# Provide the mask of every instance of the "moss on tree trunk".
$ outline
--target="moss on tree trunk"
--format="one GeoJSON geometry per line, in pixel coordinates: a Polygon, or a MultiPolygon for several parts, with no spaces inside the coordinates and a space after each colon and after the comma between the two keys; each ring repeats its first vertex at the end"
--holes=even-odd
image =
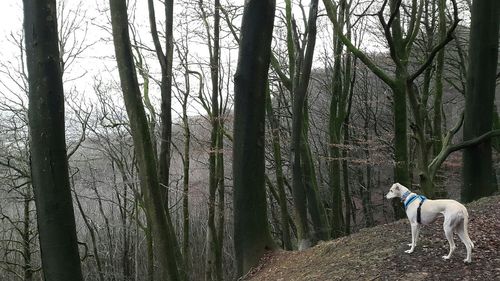
{"type": "MultiPolygon", "coordinates": [[[[467,141],[483,134],[491,130],[493,123],[493,108],[495,93],[498,58],[498,49],[500,2],[496,0],[473,1],[471,16],[471,26],[469,44],[469,62],[468,66],[464,122],[463,129],[463,140],[467,141]]],[[[469,202],[484,196],[490,195],[498,189],[494,177],[492,165],[492,153],[491,140],[487,140],[474,146],[467,147],[463,152],[463,185],[461,195],[462,201],[469,202]]]]}

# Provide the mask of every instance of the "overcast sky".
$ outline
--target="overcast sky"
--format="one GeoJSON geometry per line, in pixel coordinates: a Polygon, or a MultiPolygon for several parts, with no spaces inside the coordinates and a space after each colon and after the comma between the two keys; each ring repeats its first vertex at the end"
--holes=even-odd
{"type": "MultiPolygon", "coordinates": [[[[78,16],[83,17],[84,12],[86,13],[82,22],[82,28],[73,34],[76,40],[82,40],[86,30],[85,44],[93,44],[64,73],[65,84],[65,91],[77,90],[81,94],[91,97],[93,91],[92,86],[95,80],[101,78],[110,82],[112,77],[117,81],[116,63],[113,58],[114,51],[109,30],[104,29],[110,29],[108,5],[109,0],[57,0],[66,2],[66,10],[65,15],[70,15],[78,3],[82,3],[83,7],[78,16]]],[[[0,61],[16,61],[19,56],[19,50],[11,43],[6,41],[11,33],[19,35],[22,29],[22,0],[1,0],[0,11],[0,61]]],[[[152,48],[147,11],[147,2],[143,0],[138,0],[135,12],[135,22],[139,30],[138,35],[144,43],[152,48]]],[[[208,61],[208,55],[207,48],[201,39],[191,41],[189,45],[193,61],[208,61]]],[[[325,50],[323,44],[331,41],[326,32],[320,29],[316,46],[315,56],[319,58],[325,50]]],[[[232,63],[232,73],[234,74],[237,56],[237,50],[233,50],[230,54],[226,49],[222,56],[222,64],[226,64],[229,59],[232,63]]],[[[153,53],[150,52],[148,61],[152,75],[158,77],[159,67],[153,53]]],[[[156,10],[158,23],[162,21],[161,1],[154,1],[158,6],[156,10]]],[[[302,13],[298,9],[293,10],[300,26],[302,13]]],[[[193,32],[200,32],[204,28],[200,25],[192,27],[193,32]]],[[[177,14],[183,12],[178,3],[173,9],[177,14]]],[[[174,20],[174,26],[178,26],[181,19],[177,16],[174,20]]],[[[192,91],[196,91],[196,80],[193,76],[192,83],[193,87],[192,91]]],[[[153,96],[158,99],[157,89],[152,88],[153,96]]],[[[195,106],[190,114],[199,114],[195,106]]],[[[243,0],[231,0],[231,2],[242,4],[243,0]]],[[[323,15],[319,20],[326,21],[329,20],[323,15]]],[[[231,34],[223,40],[232,40],[231,34]]],[[[375,44],[371,44],[375,47],[368,48],[381,48],[375,44]]],[[[283,1],[278,1],[278,5],[283,5],[283,1]]],[[[277,17],[282,15],[277,11],[277,17]]],[[[278,17],[274,22],[278,24],[278,17]]],[[[206,83],[207,88],[210,83],[206,83]]],[[[114,95],[119,99],[119,95],[114,95]]],[[[206,73],[208,77],[208,69],[206,73]]]]}

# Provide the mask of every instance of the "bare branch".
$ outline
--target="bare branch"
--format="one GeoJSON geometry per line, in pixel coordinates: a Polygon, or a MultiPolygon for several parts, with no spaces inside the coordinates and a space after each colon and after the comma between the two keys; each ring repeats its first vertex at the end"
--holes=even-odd
{"type": "Polygon", "coordinates": [[[359,49],[344,35],[339,23],[336,18],[337,13],[337,9],[336,4],[333,3],[332,0],[323,0],[328,16],[334,27],[336,33],[339,38],[346,47],[350,51],[357,57],[378,77],[383,81],[390,87],[393,88],[395,87],[395,83],[394,79],[389,76],[385,71],[378,66],[363,52],[359,49]]]}
{"type": "Polygon", "coordinates": [[[410,82],[414,81],[417,77],[423,73],[427,67],[429,67],[437,53],[448,43],[452,40],[454,39],[454,32],[460,20],[458,17],[458,10],[456,2],[456,0],[452,0],[454,11],[454,22],[453,24],[448,31],[446,36],[445,39],[433,48],[424,64],[421,65],[416,72],[412,74],[409,78],[410,82]]]}

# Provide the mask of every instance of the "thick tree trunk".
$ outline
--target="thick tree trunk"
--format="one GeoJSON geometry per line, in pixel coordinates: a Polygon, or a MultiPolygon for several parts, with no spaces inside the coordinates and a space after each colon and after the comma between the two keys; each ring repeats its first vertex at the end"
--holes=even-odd
{"type": "Polygon", "coordinates": [[[295,211],[295,219],[297,226],[297,232],[298,246],[299,250],[307,248],[311,245],[309,229],[307,217],[307,198],[305,190],[302,167],[301,143],[302,141],[302,123],[303,113],[302,113],[304,98],[298,95],[296,95],[293,102],[292,119],[292,144],[291,148],[292,154],[292,192],[295,211]]]}
{"type": "Polygon", "coordinates": [[[179,265],[183,261],[176,261],[177,256],[176,252],[181,250],[174,248],[177,246],[175,237],[172,237],[173,232],[172,227],[168,219],[168,212],[165,212],[163,201],[160,191],[160,185],[154,153],[146,116],[137,79],[132,53],[128,29],[128,21],[126,1],[122,0],[110,0],[110,6],[112,27],[116,58],[118,67],[123,95],[131,129],[137,160],[141,190],[144,196],[145,208],[151,217],[154,245],[158,250],[158,257],[160,264],[160,276],[161,280],[180,280],[179,265]]]}
{"type": "MultiPolygon", "coordinates": [[[[471,27],[470,32],[466,95],[463,131],[463,140],[467,141],[492,130],[493,108],[495,94],[497,67],[500,12],[500,2],[496,0],[475,0],[473,4],[471,14],[471,27]]],[[[487,140],[479,144],[466,148],[463,152],[463,185],[461,195],[462,201],[469,202],[485,196],[489,196],[498,189],[493,179],[492,158],[491,140],[487,140]]]]}
{"type": "Polygon", "coordinates": [[[246,0],[242,21],[240,45],[237,68],[235,76],[235,104],[233,160],[234,189],[233,193],[234,215],[234,238],[236,269],[236,278],[240,277],[256,264],[264,252],[275,247],[268,228],[266,195],[265,186],[265,160],[264,156],[265,146],[265,105],[268,69],[270,61],[271,43],[276,1],[246,0]]]}
{"type": "Polygon", "coordinates": [[[413,129],[416,141],[417,161],[416,165],[421,189],[424,195],[430,198],[434,198],[434,182],[429,169],[429,157],[431,153],[430,149],[431,149],[430,143],[427,139],[426,134],[426,114],[424,105],[417,100],[420,95],[417,87],[414,83],[409,83],[406,88],[411,106],[415,124],[413,129]]]}
{"type": "Polygon", "coordinates": [[[24,0],[24,24],[29,80],[29,107],[28,114],[30,130],[31,163],[32,183],[34,188],[42,263],[44,279],[48,281],[71,280],[82,280],[82,275],[78,248],[74,213],[69,178],[65,134],[64,97],[58,40],[56,9],[56,0],[24,0]]]}
{"type": "MultiPolygon", "coordinates": [[[[407,116],[407,109],[405,84],[406,78],[399,78],[393,91],[393,95],[394,131],[394,156],[395,160],[394,173],[394,180],[406,186],[410,186],[409,162],[408,159],[407,116]]],[[[398,219],[405,217],[404,211],[401,207],[399,200],[392,200],[392,205],[394,210],[395,218],[398,219]]]]}

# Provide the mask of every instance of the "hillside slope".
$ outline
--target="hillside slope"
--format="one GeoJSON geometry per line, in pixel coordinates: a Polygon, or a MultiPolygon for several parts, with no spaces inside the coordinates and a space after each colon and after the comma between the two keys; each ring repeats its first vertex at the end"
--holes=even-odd
{"type": "Polygon", "coordinates": [[[419,244],[412,255],[404,253],[411,238],[410,226],[406,219],[392,223],[363,230],[350,236],[322,243],[310,249],[300,252],[287,252],[283,251],[271,253],[263,258],[261,265],[249,274],[245,280],[261,281],[324,280],[492,280],[500,280],[500,196],[495,196],[482,199],[467,205],[470,217],[469,226],[469,234],[475,245],[472,255],[472,264],[464,264],[463,260],[466,254],[464,246],[455,234],[455,240],[457,247],[451,259],[446,261],[440,257],[448,253],[449,247],[442,228],[442,218],[431,225],[423,227],[421,231],[419,244]]]}

